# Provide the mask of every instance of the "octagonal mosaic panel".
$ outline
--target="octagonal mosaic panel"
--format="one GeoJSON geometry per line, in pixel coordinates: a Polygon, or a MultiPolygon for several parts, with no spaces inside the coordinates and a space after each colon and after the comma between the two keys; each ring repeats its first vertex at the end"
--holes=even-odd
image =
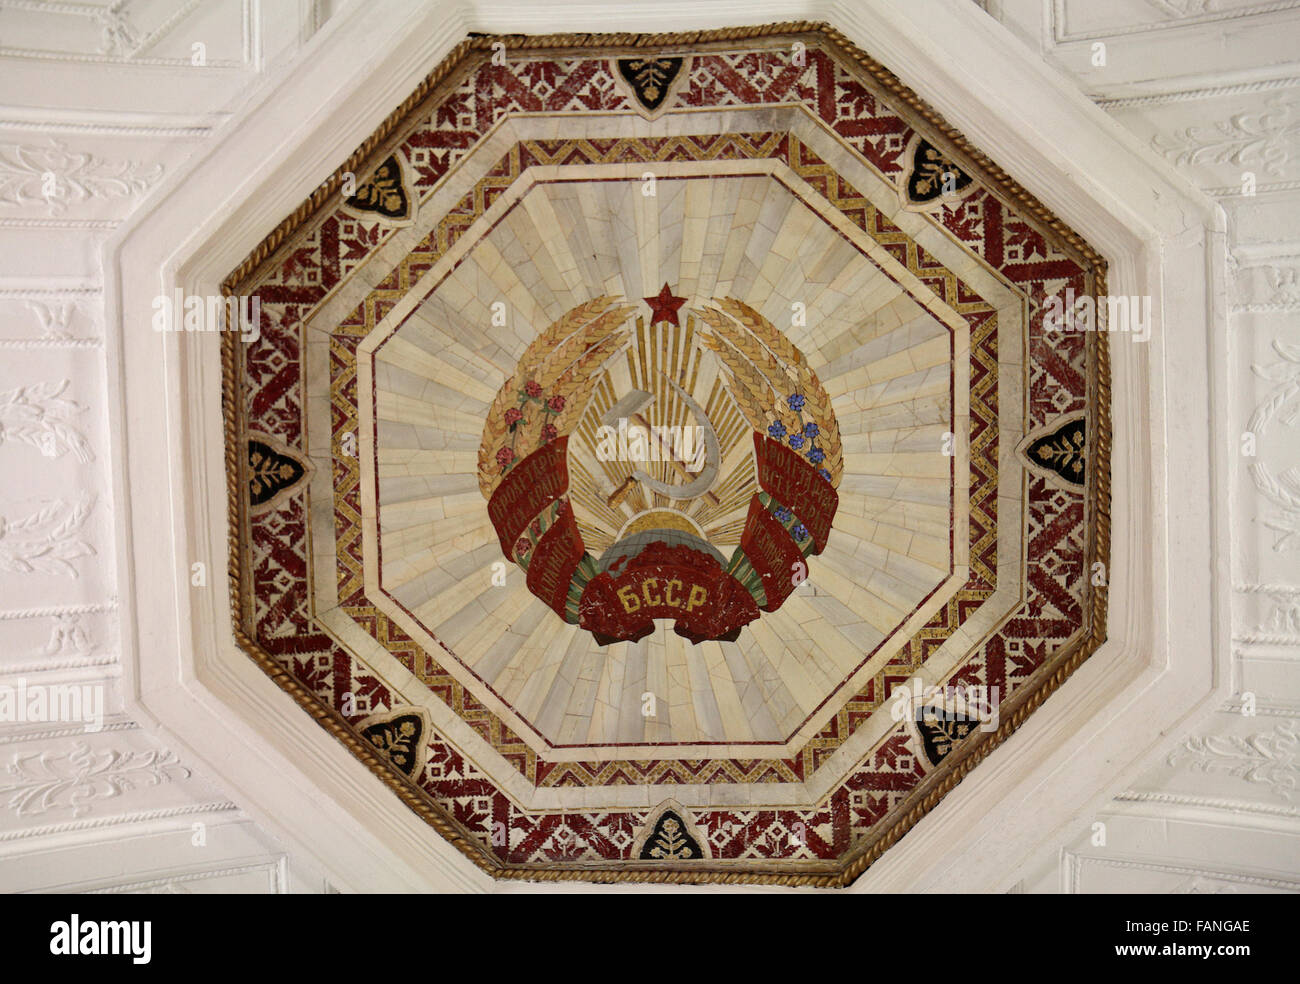
{"type": "Polygon", "coordinates": [[[848,884],[1014,729],[1104,638],[1108,441],[1106,335],[1043,325],[1047,298],[1104,292],[1105,262],[879,65],[827,27],[796,23],[694,36],[473,37],[460,44],[410,99],[225,281],[226,292],[260,301],[260,337],[224,336],[235,630],[242,648],[338,738],[439,833],[496,877],[848,884]]]}

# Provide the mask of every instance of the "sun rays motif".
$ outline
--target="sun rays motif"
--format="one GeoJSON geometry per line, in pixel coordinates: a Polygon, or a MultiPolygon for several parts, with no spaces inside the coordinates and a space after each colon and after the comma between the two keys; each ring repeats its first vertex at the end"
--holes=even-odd
{"type": "Polygon", "coordinates": [[[594,385],[591,398],[569,443],[574,511],[588,546],[598,553],[613,544],[623,530],[648,513],[679,512],[713,544],[728,551],[738,545],[748,503],[757,486],[749,428],[731,398],[719,362],[704,345],[694,317],[689,315],[680,327],[664,321],[652,326],[638,316],[632,337],[621,358],[611,360],[594,385]],[[609,454],[606,445],[620,418],[610,414],[628,393],[649,393],[650,399],[629,419],[634,443],[639,430],[649,434],[642,461],[634,454],[609,454]],[[685,487],[700,472],[703,447],[696,415],[682,394],[702,409],[717,440],[719,461],[715,479],[704,494],[678,498],[663,487],[685,487]],[[659,484],[652,487],[635,479],[638,473],[647,474],[659,484]]]}

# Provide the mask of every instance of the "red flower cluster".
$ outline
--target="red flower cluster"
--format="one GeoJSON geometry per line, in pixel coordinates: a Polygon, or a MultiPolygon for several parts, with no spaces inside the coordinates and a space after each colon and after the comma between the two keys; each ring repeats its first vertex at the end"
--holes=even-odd
{"type": "Polygon", "coordinates": [[[522,537],[515,543],[515,552],[517,556],[522,557],[528,553],[532,545],[529,539],[522,537]]]}
{"type": "Polygon", "coordinates": [[[540,397],[542,393],[542,388],[539,383],[534,380],[529,380],[525,385],[524,389],[527,396],[534,398],[540,397]]]}
{"type": "Polygon", "coordinates": [[[504,468],[511,464],[515,457],[515,453],[513,449],[509,447],[501,447],[496,454],[496,461],[504,468]]]}
{"type": "Polygon", "coordinates": [[[564,396],[556,395],[549,399],[546,404],[548,408],[554,412],[558,413],[564,410],[566,403],[564,396]]]}
{"type": "Polygon", "coordinates": [[[523,413],[518,407],[513,407],[506,410],[504,415],[504,419],[507,425],[511,425],[522,419],[523,413]]]}
{"type": "Polygon", "coordinates": [[[541,435],[543,442],[549,442],[555,440],[558,435],[558,431],[553,424],[547,423],[542,427],[541,435]]]}

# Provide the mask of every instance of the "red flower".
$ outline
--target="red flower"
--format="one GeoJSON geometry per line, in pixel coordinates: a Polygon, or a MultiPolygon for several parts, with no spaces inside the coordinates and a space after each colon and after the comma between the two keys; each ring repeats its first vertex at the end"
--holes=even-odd
{"type": "Polygon", "coordinates": [[[525,385],[524,389],[527,396],[535,398],[540,397],[542,393],[542,388],[539,383],[534,380],[529,380],[525,385]]]}
{"type": "Polygon", "coordinates": [[[531,523],[529,528],[534,535],[535,536],[541,536],[541,526],[540,519],[534,519],[531,523]]]}
{"type": "Polygon", "coordinates": [[[547,402],[547,407],[554,412],[558,413],[564,410],[566,402],[564,396],[556,395],[551,398],[547,402]]]}
{"type": "Polygon", "coordinates": [[[522,419],[523,415],[522,410],[516,407],[513,407],[506,410],[504,418],[507,425],[511,425],[522,419]]]}
{"type": "Polygon", "coordinates": [[[507,467],[515,458],[515,453],[513,449],[509,447],[501,447],[496,454],[496,460],[503,468],[507,467]]]}
{"type": "Polygon", "coordinates": [[[558,431],[553,424],[547,423],[542,427],[541,435],[543,442],[549,442],[555,440],[558,435],[558,431]]]}
{"type": "Polygon", "coordinates": [[[515,545],[515,551],[516,555],[521,557],[527,554],[531,548],[532,545],[529,539],[521,537],[515,545]]]}

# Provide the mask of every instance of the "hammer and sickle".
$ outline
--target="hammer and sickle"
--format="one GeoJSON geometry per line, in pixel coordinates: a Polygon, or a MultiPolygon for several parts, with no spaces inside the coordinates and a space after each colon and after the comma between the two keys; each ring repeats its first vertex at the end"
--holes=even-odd
{"type": "MultiPolygon", "coordinates": [[[[643,471],[633,471],[631,478],[642,483],[650,489],[676,500],[685,500],[708,494],[718,475],[720,467],[720,448],[716,433],[704,409],[683,389],[673,380],[665,375],[665,379],[692,413],[704,438],[705,459],[703,466],[692,480],[680,485],[675,485],[655,478],[643,471]]],[[[601,419],[606,423],[621,417],[626,417],[651,431],[640,413],[654,402],[654,394],[641,390],[634,390],[615,404],[601,419]]],[[[691,469],[674,455],[669,459],[679,473],[690,473],[691,469]]]]}

